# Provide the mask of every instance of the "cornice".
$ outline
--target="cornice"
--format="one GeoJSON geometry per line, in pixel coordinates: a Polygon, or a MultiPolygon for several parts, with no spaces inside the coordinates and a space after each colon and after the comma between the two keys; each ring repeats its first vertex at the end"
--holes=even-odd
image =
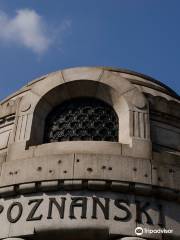
{"type": "Polygon", "coordinates": [[[41,193],[45,192],[60,191],[72,191],[79,190],[84,191],[82,190],[97,191],[110,191],[118,193],[129,194],[133,194],[139,196],[153,197],[159,199],[171,201],[175,201],[180,203],[180,192],[172,189],[156,186],[145,184],[128,182],[118,181],[97,180],[91,179],[92,180],[74,179],[75,180],[69,179],[62,180],[56,179],[58,180],[48,181],[33,182],[27,183],[23,183],[16,185],[11,185],[4,187],[0,187],[0,198],[13,198],[19,195],[23,194],[41,193]]]}

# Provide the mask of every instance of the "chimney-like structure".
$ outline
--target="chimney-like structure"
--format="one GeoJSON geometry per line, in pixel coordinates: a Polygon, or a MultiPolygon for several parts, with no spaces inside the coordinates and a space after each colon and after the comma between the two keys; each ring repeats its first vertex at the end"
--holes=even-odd
{"type": "Polygon", "coordinates": [[[118,239],[127,240],[149,239],[153,240],[180,239],[180,98],[173,90],[153,78],[134,72],[122,69],[102,67],[78,67],[55,72],[34,80],[0,103],[0,239],[49,240],[53,239],[74,240],[114,240],[118,239]]]}

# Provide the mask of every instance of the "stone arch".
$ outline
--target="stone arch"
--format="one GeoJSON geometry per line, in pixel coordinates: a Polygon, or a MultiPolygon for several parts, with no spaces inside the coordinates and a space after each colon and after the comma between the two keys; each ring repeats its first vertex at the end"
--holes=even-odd
{"type": "MultiPolygon", "coordinates": [[[[43,79],[30,84],[31,89],[22,100],[19,107],[19,120],[21,116],[29,115],[29,118],[26,123],[27,128],[26,131],[28,132],[23,134],[24,140],[28,142],[27,146],[42,144],[42,139],[44,127],[44,121],[48,113],[56,106],[66,100],[69,99],[82,96],[91,97],[95,97],[106,102],[113,107],[121,121],[119,121],[119,142],[132,145],[132,137],[145,139],[149,137],[148,120],[148,108],[146,99],[139,89],[137,88],[126,79],[122,78],[119,73],[101,69],[101,68],[74,68],[72,69],[68,69],[61,72],[60,71],[49,75],[43,79]]],[[[16,141],[21,138],[16,136],[16,141]]],[[[16,131],[18,131],[18,126],[16,131]]]]}
{"type": "Polygon", "coordinates": [[[71,82],[60,85],[51,90],[44,95],[39,101],[34,110],[33,115],[32,129],[30,139],[30,141],[31,141],[32,138],[32,142],[30,142],[29,141],[30,145],[41,144],[43,141],[42,137],[44,136],[44,132],[45,125],[44,127],[45,120],[48,115],[54,108],[62,103],[67,100],[74,99],[72,98],[87,97],[95,98],[105,102],[113,108],[115,112],[119,115],[119,98],[117,93],[111,88],[105,84],[99,83],[95,81],[85,80],[77,80],[72,82],[71,82]],[[38,133],[36,128],[34,128],[35,125],[40,126],[42,127],[38,129],[38,133]],[[87,93],[86,94],[85,89],[89,89],[87,93]],[[63,91],[63,95],[59,96],[59,95],[63,91]],[[41,138],[37,139],[38,135],[41,138]],[[35,130],[33,133],[33,129],[35,130]],[[33,141],[35,140],[36,142],[33,141]]]}

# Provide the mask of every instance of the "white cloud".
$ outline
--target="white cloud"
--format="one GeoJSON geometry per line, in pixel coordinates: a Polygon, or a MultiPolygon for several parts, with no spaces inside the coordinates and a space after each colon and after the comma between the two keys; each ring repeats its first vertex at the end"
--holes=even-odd
{"type": "Polygon", "coordinates": [[[20,44],[32,50],[36,53],[40,54],[45,52],[49,47],[52,42],[51,35],[52,34],[48,34],[45,22],[44,21],[41,16],[37,14],[34,10],[26,9],[22,9],[17,11],[15,17],[11,18],[4,12],[0,11],[0,40],[2,40],[8,43],[13,43],[20,44]]]}

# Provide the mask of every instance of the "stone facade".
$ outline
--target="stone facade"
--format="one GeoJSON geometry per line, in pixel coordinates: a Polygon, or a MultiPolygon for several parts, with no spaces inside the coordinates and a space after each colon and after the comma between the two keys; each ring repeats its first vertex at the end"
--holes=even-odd
{"type": "Polygon", "coordinates": [[[180,239],[180,98],[175,92],[163,84],[147,76],[126,70],[100,67],[96,68],[81,67],[68,69],[49,74],[31,82],[18,91],[1,102],[0,107],[0,239],[72,239],[120,239],[124,240],[161,239],[180,239]],[[107,104],[117,114],[118,122],[118,141],[111,141],[85,140],[48,142],[44,140],[47,118],[51,112],[66,101],[84,97],[99,100],[107,104]],[[138,226],[137,234],[134,232],[138,226]],[[139,232],[143,227],[143,233],[139,232]]]}

